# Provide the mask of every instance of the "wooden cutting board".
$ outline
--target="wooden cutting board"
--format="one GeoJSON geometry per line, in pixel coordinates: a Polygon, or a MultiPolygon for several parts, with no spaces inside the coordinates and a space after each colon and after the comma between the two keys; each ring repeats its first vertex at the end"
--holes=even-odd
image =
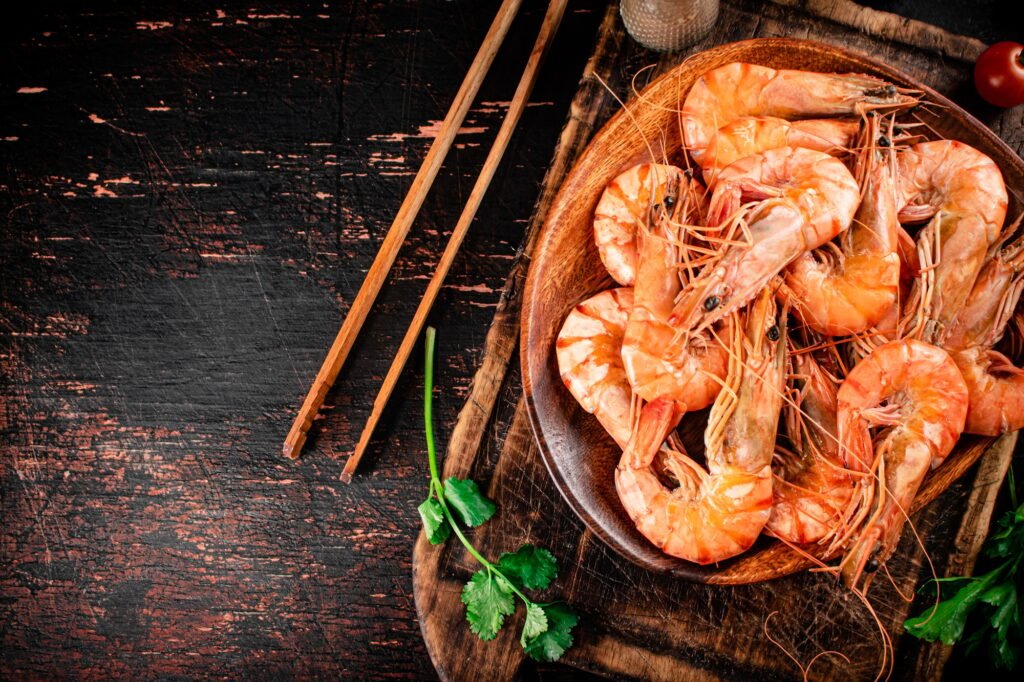
{"type": "MultiPolygon", "coordinates": [[[[632,77],[648,64],[656,67],[641,73],[637,89],[690,54],[718,44],[755,37],[788,36],[821,40],[868,54],[932,85],[976,112],[1019,153],[1024,147],[1021,113],[986,111],[967,91],[971,63],[984,47],[980,42],[893,15],[865,9],[846,0],[789,0],[775,4],[744,0],[723,0],[720,18],[710,37],[690,50],[666,56],[646,51],[625,35],[615,2],[609,7],[541,191],[536,210],[486,340],[484,354],[469,397],[451,434],[443,474],[475,478],[500,507],[497,516],[471,535],[477,547],[492,558],[527,541],[553,550],[562,568],[550,597],[566,599],[581,616],[575,644],[558,665],[618,678],[690,680],[745,679],[800,679],[803,672],[770,639],[778,642],[804,664],[822,651],[838,650],[850,660],[823,655],[810,670],[810,679],[872,679],[882,664],[883,649],[875,621],[858,599],[825,575],[808,573],[757,585],[725,588],[692,584],[646,572],[613,553],[588,532],[557,493],[538,454],[523,403],[517,357],[521,292],[536,235],[561,181],[591,137],[619,106],[600,81],[625,101],[630,95],[632,77]]],[[[892,636],[896,651],[894,679],[932,679],[940,675],[950,650],[902,636],[900,625],[913,607],[900,595],[910,595],[934,570],[941,575],[970,571],[987,530],[998,489],[1014,450],[1016,434],[998,439],[976,467],[913,519],[928,554],[908,536],[888,566],[892,580],[879,576],[869,594],[880,621],[892,636]]],[[[414,549],[414,592],[424,638],[437,671],[443,679],[509,679],[523,675],[529,667],[518,642],[520,612],[495,641],[483,643],[468,629],[459,597],[462,586],[477,566],[456,542],[433,548],[421,534],[414,549]]]]}

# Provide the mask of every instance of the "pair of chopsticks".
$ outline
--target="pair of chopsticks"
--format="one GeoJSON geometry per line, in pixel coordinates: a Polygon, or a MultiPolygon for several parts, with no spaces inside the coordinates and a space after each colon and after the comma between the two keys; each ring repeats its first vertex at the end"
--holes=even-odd
{"type": "MultiPolygon", "coordinates": [[[[426,156],[324,361],[284,442],[283,454],[293,460],[298,457],[313,421],[347,357],[377,295],[419,210],[523,0],[504,0],[426,156]]],[[[544,54],[561,21],[568,0],[550,0],[542,25],[511,103],[470,195],[380,389],[356,447],[346,463],[341,477],[344,482],[349,482],[365,450],[424,324],[425,320],[478,209],[528,101],[544,54]]]]}

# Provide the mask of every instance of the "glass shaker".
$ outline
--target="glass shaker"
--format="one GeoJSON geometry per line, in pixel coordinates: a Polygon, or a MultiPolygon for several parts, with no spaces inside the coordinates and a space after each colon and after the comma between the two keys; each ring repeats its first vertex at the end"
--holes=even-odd
{"type": "Polygon", "coordinates": [[[620,12],[628,32],[636,40],[649,49],[663,52],[677,50],[691,45],[702,39],[707,35],[717,19],[719,10],[719,0],[621,0],[620,12]]]}

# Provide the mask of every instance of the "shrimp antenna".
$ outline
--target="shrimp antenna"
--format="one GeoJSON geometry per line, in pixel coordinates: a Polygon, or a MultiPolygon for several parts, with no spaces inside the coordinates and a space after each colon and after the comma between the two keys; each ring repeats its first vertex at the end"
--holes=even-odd
{"type": "Polygon", "coordinates": [[[824,656],[832,655],[840,657],[849,664],[851,662],[849,658],[841,652],[833,650],[829,650],[821,651],[810,659],[810,660],[805,666],[800,662],[793,653],[788,650],[768,632],[768,627],[769,621],[780,612],[776,610],[769,614],[765,619],[763,626],[763,630],[765,637],[784,653],[798,668],[801,671],[802,679],[806,682],[810,679],[810,670],[817,661],[824,656]]]}
{"type": "Polygon", "coordinates": [[[616,101],[632,122],[643,140],[652,161],[655,161],[658,157],[637,120],[634,113],[627,105],[599,74],[595,72],[592,75],[612,97],[616,101]]]}

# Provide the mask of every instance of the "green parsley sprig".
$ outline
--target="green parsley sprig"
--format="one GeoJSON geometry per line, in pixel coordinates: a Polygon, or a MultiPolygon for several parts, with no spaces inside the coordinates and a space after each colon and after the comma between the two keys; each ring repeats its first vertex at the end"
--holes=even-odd
{"type": "Polygon", "coordinates": [[[562,602],[536,603],[525,594],[525,590],[546,590],[557,575],[557,560],[548,550],[524,544],[515,553],[503,553],[496,564],[483,557],[465,536],[456,520],[469,527],[477,527],[492,517],[497,506],[481,492],[474,481],[450,477],[442,483],[439,473],[433,430],[432,405],[435,329],[428,327],[426,333],[424,392],[424,416],[430,477],[427,497],[418,509],[428,540],[433,544],[443,543],[454,533],[466,549],[483,567],[474,574],[462,589],[461,599],[466,607],[466,617],[472,631],[485,641],[493,640],[503,625],[506,617],[514,614],[516,597],[522,601],[526,610],[520,642],[527,655],[538,661],[557,661],[573,643],[572,630],[578,622],[578,616],[562,602]]]}
{"type": "Polygon", "coordinates": [[[957,590],[951,596],[939,602],[919,616],[905,620],[904,627],[911,635],[929,641],[940,640],[948,646],[963,640],[969,654],[985,648],[994,667],[1011,671],[1018,665],[1020,652],[1024,646],[1024,630],[1019,592],[1024,576],[1019,570],[1024,559],[1024,504],[1018,504],[1017,493],[1011,468],[1008,478],[1012,509],[1003,514],[983,548],[984,556],[999,561],[993,569],[982,575],[971,577],[953,577],[935,580],[938,590],[957,590]],[[962,640],[970,615],[978,613],[978,627],[962,640]]]}

